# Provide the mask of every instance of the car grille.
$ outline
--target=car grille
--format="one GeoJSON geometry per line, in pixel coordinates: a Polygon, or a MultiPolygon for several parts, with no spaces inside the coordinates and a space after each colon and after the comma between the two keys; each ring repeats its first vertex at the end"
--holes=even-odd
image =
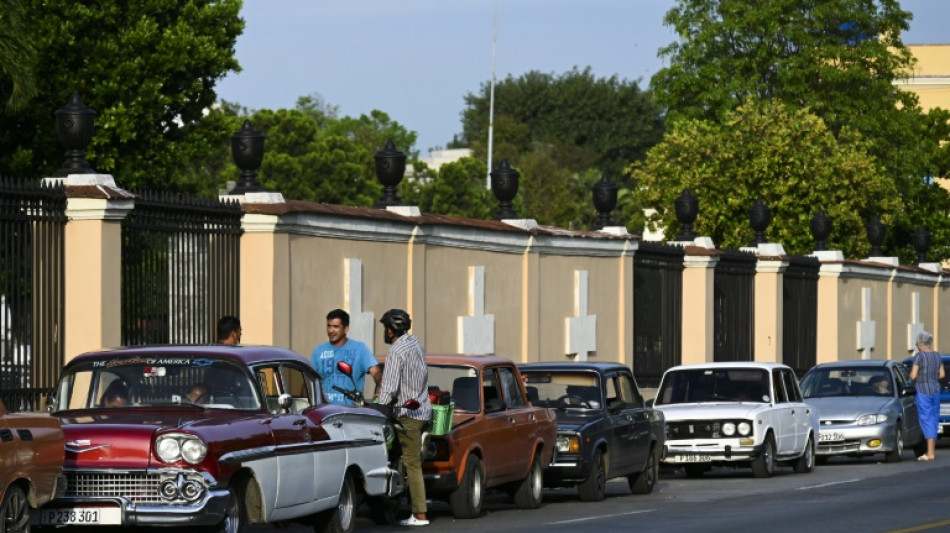
{"type": "Polygon", "coordinates": [[[161,478],[159,474],[134,473],[103,473],[67,472],[66,497],[122,497],[134,503],[163,503],[159,493],[159,485],[161,478]]]}
{"type": "Polygon", "coordinates": [[[820,454],[843,453],[848,452],[856,452],[860,450],[860,440],[848,440],[844,441],[819,443],[816,451],[820,454]]]}
{"type": "Polygon", "coordinates": [[[684,421],[682,422],[666,422],[667,438],[671,440],[707,438],[722,438],[720,431],[721,423],[718,421],[684,421]]]}

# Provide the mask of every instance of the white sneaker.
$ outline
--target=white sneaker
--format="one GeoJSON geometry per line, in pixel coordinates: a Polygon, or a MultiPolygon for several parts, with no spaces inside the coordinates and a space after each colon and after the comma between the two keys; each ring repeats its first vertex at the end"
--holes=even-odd
{"type": "Polygon", "coordinates": [[[416,515],[412,515],[408,518],[400,521],[400,525],[405,526],[425,526],[429,525],[429,521],[425,519],[419,519],[414,516],[416,515]]]}

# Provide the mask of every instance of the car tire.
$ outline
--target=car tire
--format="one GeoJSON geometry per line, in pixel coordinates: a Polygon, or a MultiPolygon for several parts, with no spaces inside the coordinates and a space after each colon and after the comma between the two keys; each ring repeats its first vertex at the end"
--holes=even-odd
{"type": "Polygon", "coordinates": [[[0,507],[0,531],[9,532],[29,532],[29,525],[31,508],[26,495],[21,487],[17,485],[13,485],[8,489],[6,494],[0,507]]]}
{"type": "Polygon", "coordinates": [[[813,470],[815,463],[815,450],[813,438],[809,436],[805,449],[801,457],[798,458],[794,463],[793,468],[795,473],[809,473],[813,470]]]}
{"type": "Polygon", "coordinates": [[[762,451],[752,462],[752,473],[755,478],[766,478],[771,476],[774,470],[775,460],[775,446],[773,434],[768,433],[766,437],[762,451]]]}
{"type": "Polygon", "coordinates": [[[607,476],[606,459],[606,453],[602,450],[598,450],[595,455],[590,474],[587,479],[577,485],[579,500],[589,502],[602,501],[605,497],[607,476]]]}
{"type": "Polygon", "coordinates": [[[895,442],[894,449],[890,452],[886,453],[885,458],[886,462],[893,463],[901,462],[903,458],[904,445],[903,440],[903,433],[899,424],[897,425],[895,436],[895,442]]]}
{"type": "Polygon", "coordinates": [[[484,489],[484,475],[480,459],[474,455],[469,455],[461,483],[457,489],[451,493],[449,501],[453,516],[458,519],[474,518],[480,515],[482,505],[484,489]]]}
{"type": "Polygon", "coordinates": [[[651,446],[648,456],[645,468],[639,473],[633,474],[628,477],[628,484],[630,489],[633,494],[648,494],[652,492],[658,477],[659,462],[657,458],[656,450],[656,446],[651,446]]]}
{"type": "Polygon", "coordinates": [[[534,509],[540,506],[542,498],[543,482],[542,470],[540,462],[540,450],[533,461],[527,477],[519,483],[513,498],[515,506],[520,509],[534,509]]]}
{"type": "Polygon", "coordinates": [[[244,498],[247,489],[242,481],[234,481],[229,489],[230,495],[224,519],[220,524],[212,529],[215,533],[242,533],[246,528],[248,522],[244,498]]]}
{"type": "Polygon", "coordinates": [[[352,533],[355,527],[356,511],[356,494],[355,485],[352,476],[346,474],[340,493],[338,503],[332,509],[317,513],[313,530],[317,533],[352,533]]]}

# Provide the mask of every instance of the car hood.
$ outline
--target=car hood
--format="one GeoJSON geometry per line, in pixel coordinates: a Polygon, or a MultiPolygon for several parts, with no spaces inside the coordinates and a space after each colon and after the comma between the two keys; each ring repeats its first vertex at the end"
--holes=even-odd
{"type": "Polygon", "coordinates": [[[586,427],[603,419],[605,415],[599,412],[595,412],[590,414],[573,414],[569,412],[555,410],[556,414],[557,426],[558,431],[579,431],[586,427]]]}
{"type": "Polygon", "coordinates": [[[153,435],[160,430],[201,424],[205,416],[188,418],[176,413],[131,411],[127,413],[113,414],[95,414],[88,416],[63,417],[61,420],[66,439],[65,468],[90,468],[94,469],[117,468],[145,468],[151,463],[153,435]]]}
{"type": "Polygon", "coordinates": [[[888,397],[858,396],[842,397],[825,397],[804,399],[807,404],[816,408],[820,419],[825,420],[835,419],[840,420],[852,420],[861,415],[888,411],[890,405],[895,399],[888,397]]]}
{"type": "Polygon", "coordinates": [[[745,402],[705,402],[699,403],[660,405],[654,407],[663,413],[667,423],[679,420],[703,420],[733,418],[738,419],[752,418],[765,407],[769,407],[769,404],[745,402]]]}

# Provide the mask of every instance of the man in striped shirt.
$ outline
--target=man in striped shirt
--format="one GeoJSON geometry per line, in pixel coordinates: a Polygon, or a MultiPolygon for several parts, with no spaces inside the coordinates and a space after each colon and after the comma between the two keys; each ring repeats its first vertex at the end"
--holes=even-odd
{"type": "Polygon", "coordinates": [[[402,460],[408,476],[412,515],[399,523],[405,526],[428,526],[425,489],[421,461],[422,434],[428,426],[431,416],[431,406],[428,394],[428,372],[423,345],[417,337],[408,333],[412,323],[408,313],[399,309],[392,309],[383,314],[380,320],[384,327],[384,339],[389,347],[378,400],[380,404],[396,403],[396,415],[401,425],[396,430],[402,450],[402,460]],[[419,403],[419,409],[411,410],[400,407],[413,398],[419,403]]]}

